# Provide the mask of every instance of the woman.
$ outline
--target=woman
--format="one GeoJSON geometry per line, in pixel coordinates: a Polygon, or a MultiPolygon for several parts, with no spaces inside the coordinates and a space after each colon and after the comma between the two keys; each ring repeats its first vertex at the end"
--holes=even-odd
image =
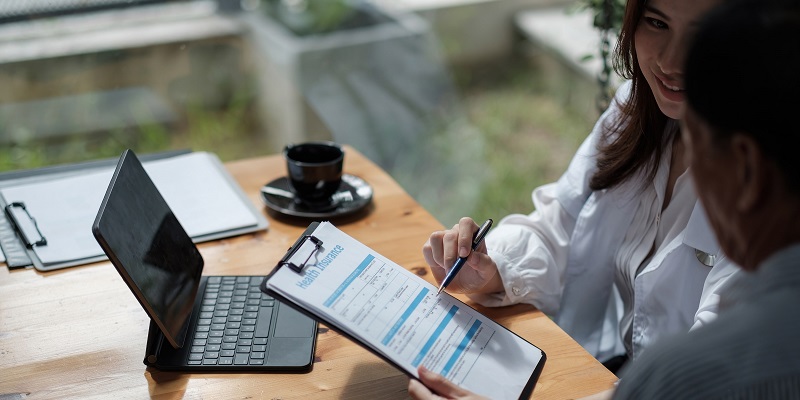
{"type": "Polygon", "coordinates": [[[450,230],[433,233],[422,249],[436,279],[440,281],[457,257],[470,254],[467,263],[447,289],[468,294],[474,300],[489,307],[528,302],[549,315],[574,339],[601,361],[635,358],[642,349],[662,337],[708,323],[717,315],[718,297],[736,268],[722,256],[698,201],[686,166],[678,121],[684,101],[682,86],[684,53],[700,17],[723,0],[630,0],[615,55],[615,69],[629,81],[622,85],[610,106],[576,154],[564,175],[557,182],[537,188],[532,195],[536,211],[528,215],[511,215],[504,218],[475,252],[469,253],[469,245],[478,224],[466,217],[450,230]]]}

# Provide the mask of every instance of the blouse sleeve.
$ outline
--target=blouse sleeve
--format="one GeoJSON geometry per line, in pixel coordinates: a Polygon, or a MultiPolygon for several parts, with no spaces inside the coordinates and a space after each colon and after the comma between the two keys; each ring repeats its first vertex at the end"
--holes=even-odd
{"type": "Polygon", "coordinates": [[[619,89],[612,105],[600,118],[573,158],[567,170],[558,181],[535,189],[532,194],[535,211],[527,215],[513,214],[502,219],[496,228],[491,231],[486,240],[489,256],[496,262],[505,292],[489,294],[474,294],[469,297],[484,306],[502,306],[519,303],[530,303],[545,313],[551,315],[557,313],[564,285],[564,277],[571,238],[579,215],[584,204],[591,194],[589,182],[596,169],[597,142],[602,139],[604,127],[618,119],[620,114],[620,104],[626,100],[630,85],[626,83],[619,89]]]}

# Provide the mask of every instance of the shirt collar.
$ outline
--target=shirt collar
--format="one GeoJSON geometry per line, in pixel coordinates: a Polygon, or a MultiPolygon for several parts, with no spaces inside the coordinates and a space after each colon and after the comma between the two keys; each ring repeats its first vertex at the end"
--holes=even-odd
{"type": "Polygon", "coordinates": [[[709,223],[704,209],[700,201],[696,201],[695,206],[689,219],[684,234],[683,243],[693,248],[717,257],[722,257],[721,250],[715,235],[709,223]]]}

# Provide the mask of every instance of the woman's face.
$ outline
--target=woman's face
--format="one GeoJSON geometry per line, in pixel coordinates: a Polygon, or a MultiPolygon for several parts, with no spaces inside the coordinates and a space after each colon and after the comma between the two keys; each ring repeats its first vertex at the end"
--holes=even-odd
{"type": "Polygon", "coordinates": [[[670,118],[679,120],[684,102],[683,69],[685,57],[693,34],[704,14],[723,0],[647,0],[644,5],[644,12],[634,35],[636,54],[640,68],[655,97],[657,103],[661,111],[670,118]]]}

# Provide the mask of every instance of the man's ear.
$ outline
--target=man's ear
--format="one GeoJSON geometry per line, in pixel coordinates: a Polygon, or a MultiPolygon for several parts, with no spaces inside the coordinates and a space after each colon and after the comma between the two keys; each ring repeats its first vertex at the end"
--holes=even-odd
{"type": "Polygon", "coordinates": [[[739,197],[735,202],[737,211],[743,213],[747,213],[751,211],[761,203],[764,199],[767,182],[769,178],[769,167],[762,151],[759,145],[751,136],[741,133],[737,133],[732,136],[730,143],[733,160],[733,168],[734,178],[740,190],[739,197]]]}

